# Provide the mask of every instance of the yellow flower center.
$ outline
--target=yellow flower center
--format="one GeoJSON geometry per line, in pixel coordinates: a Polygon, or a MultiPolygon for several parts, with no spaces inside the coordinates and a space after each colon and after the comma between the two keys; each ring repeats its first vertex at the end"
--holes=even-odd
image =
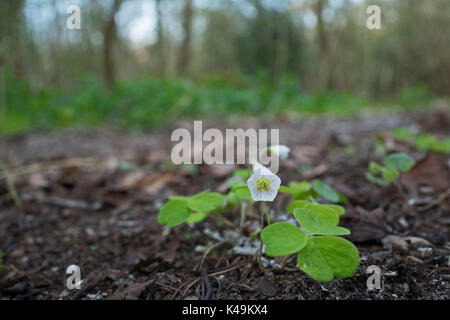
{"type": "Polygon", "coordinates": [[[271,188],[270,187],[271,182],[267,179],[264,177],[262,177],[256,181],[256,186],[259,191],[267,191],[271,188]]]}

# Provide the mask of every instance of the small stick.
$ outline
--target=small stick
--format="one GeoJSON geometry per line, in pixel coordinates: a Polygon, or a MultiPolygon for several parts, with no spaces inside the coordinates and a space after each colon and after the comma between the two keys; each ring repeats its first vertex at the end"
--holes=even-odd
{"type": "Polygon", "coordinates": [[[280,270],[284,270],[286,266],[286,265],[289,260],[293,255],[294,254],[290,255],[289,255],[285,257],[282,263],[282,269],[280,270]]]}
{"type": "MultiPolygon", "coordinates": [[[[10,170],[11,177],[15,177],[25,175],[27,175],[51,169],[59,169],[69,167],[93,166],[95,162],[95,158],[91,157],[87,157],[85,158],[76,158],[66,159],[58,161],[54,161],[33,163],[29,165],[16,168],[10,170]]],[[[0,180],[5,179],[2,175],[0,175],[0,180]]]]}
{"type": "Polygon", "coordinates": [[[6,184],[8,192],[13,200],[15,205],[21,214],[23,214],[23,207],[21,199],[14,185],[13,180],[6,166],[0,162],[0,168],[2,168],[2,175],[6,181],[6,184]]]}
{"type": "Polygon", "coordinates": [[[199,278],[197,279],[196,279],[187,286],[187,287],[183,292],[181,296],[183,298],[186,294],[189,289],[196,283],[201,279],[199,278]]]}
{"type": "Polygon", "coordinates": [[[207,289],[206,293],[203,298],[203,300],[209,300],[212,293],[213,287],[212,289],[211,283],[209,279],[208,274],[206,270],[207,269],[202,269],[202,274],[204,282],[206,285],[206,289],[207,289]]]}
{"type": "Polygon", "coordinates": [[[430,209],[436,205],[440,204],[443,200],[449,196],[450,196],[450,189],[447,189],[447,191],[439,196],[439,197],[425,206],[423,207],[418,209],[419,212],[422,212],[427,210],[430,209]]]}
{"type": "Polygon", "coordinates": [[[208,272],[212,272],[208,274],[211,276],[215,276],[232,271],[236,269],[238,269],[245,266],[249,266],[250,264],[246,263],[248,264],[233,265],[225,268],[221,268],[223,269],[219,271],[210,271],[208,272]]]}
{"type": "Polygon", "coordinates": [[[208,254],[215,248],[225,243],[230,241],[232,239],[228,239],[217,243],[209,247],[205,252],[203,256],[200,264],[197,270],[201,270],[204,262],[208,254]]]}

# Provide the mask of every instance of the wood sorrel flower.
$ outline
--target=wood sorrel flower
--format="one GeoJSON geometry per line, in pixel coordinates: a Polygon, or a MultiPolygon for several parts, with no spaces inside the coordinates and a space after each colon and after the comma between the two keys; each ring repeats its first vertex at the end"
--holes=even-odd
{"type": "Polygon", "coordinates": [[[290,151],[290,148],[285,145],[274,145],[272,146],[271,146],[267,149],[273,154],[278,155],[281,160],[285,160],[288,156],[290,151]]]}
{"type": "Polygon", "coordinates": [[[273,201],[277,194],[281,183],[281,179],[276,175],[272,173],[269,169],[258,163],[254,163],[253,168],[254,172],[247,182],[253,201],[273,201]]]}

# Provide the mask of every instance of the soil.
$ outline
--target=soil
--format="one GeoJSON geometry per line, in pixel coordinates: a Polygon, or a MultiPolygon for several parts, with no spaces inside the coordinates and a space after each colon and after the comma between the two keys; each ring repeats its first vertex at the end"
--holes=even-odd
{"type": "MultiPolygon", "coordinates": [[[[228,226],[209,218],[193,226],[185,224],[171,229],[163,228],[156,220],[158,210],[170,195],[189,195],[208,188],[222,192],[228,191],[226,181],[232,174],[235,166],[174,166],[169,159],[172,145],[170,141],[171,129],[164,132],[127,133],[104,128],[85,131],[36,132],[3,138],[1,156],[9,162],[8,174],[19,197],[10,196],[5,177],[0,178],[0,248],[4,255],[0,278],[0,299],[286,299],[449,299],[449,276],[450,170],[448,155],[420,152],[407,143],[396,142],[389,133],[390,128],[409,126],[442,137],[449,134],[450,113],[447,109],[433,112],[370,116],[346,119],[310,118],[302,120],[282,119],[268,123],[258,119],[241,120],[237,123],[208,123],[208,127],[229,128],[280,128],[280,142],[291,147],[290,158],[283,163],[279,173],[282,181],[321,179],[346,195],[349,200],[341,224],[353,231],[348,237],[360,250],[360,265],[354,276],[325,283],[316,282],[297,268],[294,259],[289,260],[285,269],[279,268],[282,258],[264,260],[268,270],[260,271],[254,257],[234,250],[238,242],[258,229],[257,205],[249,214],[248,223],[236,239],[226,238],[228,226]],[[416,165],[410,172],[402,174],[398,185],[382,188],[368,182],[364,175],[370,160],[380,161],[374,150],[374,141],[377,136],[384,140],[388,151],[406,151],[416,160],[416,165]],[[66,268],[73,264],[80,266],[82,283],[80,290],[68,290],[66,268]],[[368,290],[366,282],[369,276],[366,268],[376,264],[381,270],[381,289],[368,290]],[[21,206],[14,202],[20,198],[21,206]]],[[[239,220],[239,211],[225,212],[226,219],[234,222],[239,220]]],[[[280,195],[278,201],[282,213],[288,201],[287,195],[280,195]]],[[[173,126],[192,127],[192,122],[183,122],[173,126]]]]}

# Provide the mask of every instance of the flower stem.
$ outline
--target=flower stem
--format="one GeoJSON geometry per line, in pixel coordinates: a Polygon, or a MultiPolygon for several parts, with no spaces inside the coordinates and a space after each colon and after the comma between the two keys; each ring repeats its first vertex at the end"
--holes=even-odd
{"type": "Polygon", "coordinates": [[[260,235],[259,233],[260,239],[260,244],[258,258],[258,265],[260,269],[260,270],[265,271],[265,269],[262,264],[262,252],[263,244],[261,236],[263,228],[264,228],[264,220],[265,216],[268,216],[268,210],[267,206],[265,202],[263,202],[261,203],[260,222],[260,235]]]}
{"type": "Polygon", "coordinates": [[[247,213],[247,208],[248,204],[245,200],[241,202],[240,215],[241,221],[240,219],[240,224],[241,232],[244,226],[247,213]]]}

